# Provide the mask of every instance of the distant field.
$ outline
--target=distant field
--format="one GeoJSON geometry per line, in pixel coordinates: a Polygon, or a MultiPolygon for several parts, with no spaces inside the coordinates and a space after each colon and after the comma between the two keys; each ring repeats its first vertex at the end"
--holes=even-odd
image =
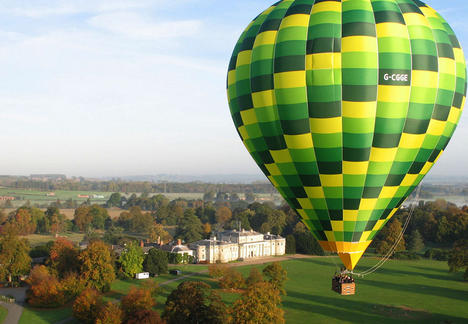
{"type": "MultiPolygon", "coordinates": [[[[108,213],[110,217],[114,219],[115,218],[119,217],[121,213],[126,210],[124,210],[119,208],[107,208],[108,213]]],[[[74,216],[75,209],[60,209],[60,213],[62,213],[67,219],[71,220],[75,217],[74,216]]],[[[4,210],[7,215],[11,212],[17,210],[14,208],[5,208],[4,210]]],[[[45,211],[47,209],[45,208],[41,208],[41,210],[45,211]]]]}
{"type": "MultiPolygon", "coordinates": [[[[75,201],[79,204],[88,200],[88,198],[82,196],[89,196],[91,203],[104,204],[109,198],[112,193],[110,192],[84,191],[64,191],[60,190],[54,191],[45,191],[21,189],[0,187],[0,196],[16,197],[14,201],[12,201],[12,205],[16,208],[23,205],[27,201],[34,205],[48,205],[59,200],[63,203],[67,200],[71,199],[75,201]],[[102,198],[91,198],[94,196],[104,197],[102,198]],[[50,195],[52,192],[54,195],[50,195]]],[[[153,195],[162,194],[172,201],[180,198],[190,200],[195,200],[203,198],[204,193],[154,193],[153,195]]],[[[255,194],[260,201],[267,200],[281,201],[282,199],[279,194],[255,194]]],[[[128,194],[120,193],[128,197],[131,193],[128,194]]],[[[240,198],[244,196],[243,194],[239,194],[240,198]]]]}
{"type": "Polygon", "coordinates": [[[59,200],[63,203],[70,198],[79,203],[87,201],[88,198],[83,196],[88,196],[92,203],[105,203],[110,197],[111,193],[107,192],[85,191],[64,191],[60,190],[54,191],[43,191],[23,189],[10,188],[0,187],[0,196],[8,196],[15,197],[15,199],[12,203],[14,207],[22,206],[26,201],[30,201],[31,204],[38,204],[45,205],[59,200]],[[95,195],[104,198],[91,198],[95,195]],[[53,193],[55,195],[49,195],[53,193]]]}
{"type": "MultiPolygon", "coordinates": [[[[27,239],[32,247],[33,247],[47,243],[47,242],[56,240],[55,236],[53,235],[31,234],[23,237],[27,239]]],[[[78,233],[61,233],[58,235],[65,237],[69,240],[75,243],[79,243],[83,240],[84,234],[78,233]]]]}
{"type": "MultiPolygon", "coordinates": [[[[286,323],[389,323],[468,323],[468,283],[461,281],[462,273],[452,274],[447,272],[447,262],[423,260],[419,261],[401,261],[391,260],[375,273],[364,278],[357,278],[357,294],[353,296],[341,296],[331,291],[331,277],[339,262],[338,258],[317,257],[317,258],[291,260],[282,262],[283,267],[287,270],[289,279],[285,286],[287,294],[283,299],[286,323]]],[[[50,323],[68,317],[70,313],[65,307],[54,314],[50,309],[42,312],[27,309],[19,323],[50,323]]],[[[145,281],[131,280],[116,280],[112,286],[112,290],[106,296],[106,300],[117,301],[128,292],[131,287],[140,285],[145,281]]],[[[156,310],[162,312],[167,295],[182,281],[168,283],[157,298],[156,310]]],[[[205,282],[215,289],[219,289],[218,283],[210,278],[207,273],[195,275],[187,280],[196,280],[205,282]]],[[[218,290],[226,303],[230,305],[238,298],[238,294],[222,290],[218,290]]],[[[195,273],[204,270],[207,266],[177,266],[184,274],[195,273]]],[[[371,258],[363,258],[357,271],[362,271],[375,264],[378,260],[371,258]]],[[[176,277],[165,274],[153,280],[161,283],[176,277]]],[[[242,266],[237,269],[247,276],[252,266],[242,266]]],[[[256,265],[259,269],[263,269],[264,265],[256,265]]]]}

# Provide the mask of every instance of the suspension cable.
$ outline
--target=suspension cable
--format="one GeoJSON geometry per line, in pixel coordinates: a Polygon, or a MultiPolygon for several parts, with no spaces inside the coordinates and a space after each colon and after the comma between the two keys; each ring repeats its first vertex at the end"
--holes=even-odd
{"type": "Polygon", "coordinates": [[[416,194],[415,203],[410,205],[410,210],[409,214],[406,219],[402,230],[397,239],[386,255],[381,259],[375,265],[368,269],[360,273],[349,271],[348,272],[355,275],[359,277],[364,277],[376,271],[386,263],[394,253],[404,234],[409,224],[417,204],[419,202],[419,198],[422,186],[421,183],[417,189],[416,194]]]}

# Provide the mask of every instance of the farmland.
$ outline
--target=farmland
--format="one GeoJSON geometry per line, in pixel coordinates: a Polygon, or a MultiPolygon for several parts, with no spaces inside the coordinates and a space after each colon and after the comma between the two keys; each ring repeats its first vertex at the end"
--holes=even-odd
{"type": "MultiPolygon", "coordinates": [[[[288,272],[289,279],[285,284],[287,295],[283,297],[286,323],[393,323],[397,322],[414,323],[466,323],[468,319],[468,283],[463,283],[461,273],[452,274],[447,271],[447,263],[427,260],[411,261],[401,261],[391,260],[375,273],[364,278],[357,278],[357,294],[353,296],[341,296],[330,290],[330,279],[336,268],[339,260],[332,256],[283,261],[282,265],[288,272]]],[[[58,311],[26,309],[20,323],[29,323],[32,318],[38,323],[52,323],[69,317],[71,313],[69,306],[58,311]]],[[[202,281],[219,290],[226,304],[232,304],[239,294],[219,289],[218,284],[210,278],[205,271],[207,266],[181,266],[185,274],[192,273],[190,280],[202,281]]],[[[105,296],[107,300],[117,300],[126,293],[132,286],[141,285],[143,281],[129,280],[116,280],[112,286],[112,290],[105,296]]],[[[156,309],[161,312],[168,295],[181,281],[167,283],[157,299],[156,309]]],[[[360,262],[357,272],[362,271],[375,264],[378,260],[371,258],[365,258],[360,262]]],[[[170,275],[163,275],[153,280],[162,283],[174,278],[170,275]]],[[[239,266],[237,269],[247,276],[252,266],[239,266]]],[[[256,265],[260,270],[265,266],[256,265]]]]}

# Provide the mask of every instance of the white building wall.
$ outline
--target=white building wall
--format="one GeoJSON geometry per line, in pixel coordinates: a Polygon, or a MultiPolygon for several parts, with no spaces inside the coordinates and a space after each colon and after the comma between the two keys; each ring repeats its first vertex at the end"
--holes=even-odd
{"type": "Polygon", "coordinates": [[[285,254],[285,238],[275,239],[264,239],[264,234],[258,235],[252,234],[254,235],[220,235],[220,239],[225,239],[223,243],[215,239],[210,242],[206,241],[195,246],[193,246],[197,262],[201,262],[216,263],[218,260],[223,263],[234,261],[240,259],[245,259],[281,255],[285,254]],[[228,239],[231,244],[226,244],[228,239]]]}

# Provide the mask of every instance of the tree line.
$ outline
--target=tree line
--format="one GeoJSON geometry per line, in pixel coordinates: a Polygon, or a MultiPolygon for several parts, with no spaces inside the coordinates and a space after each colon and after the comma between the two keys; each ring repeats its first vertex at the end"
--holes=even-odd
{"type": "MultiPolygon", "coordinates": [[[[129,199],[118,217],[111,219],[106,208],[95,204],[91,205],[85,203],[76,208],[73,219],[67,220],[57,207],[50,207],[44,211],[33,207],[21,207],[7,214],[0,211],[0,226],[8,224],[17,228],[19,234],[25,235],[33,233],[50,233],[54,234],[66,231],[85,232],[88,238],[98,237],[110,244],[124,244],[135,235],[142,236],[153,242],[159,239],[165,243],[178,238],[187,244],[209,237],[213,231],[224,229],[236,229],[240,228],[281,235],[286,238],[286,253],[300,253],[321,255],[324,253],[317,242],[300,220],[296,213],[286,205],[276,206],[271,203],[266,203],[239,201],[212,201],[179,199],[171,201],[163,195],[144,195],[129,199]]],[[[397,247],[395,257],[408,258],[415,258],[423,254],[427,257],[447,261],[450,256],[450,250],[455,243],[468,237],[468,207],[459,207],[443,200],[430,202],[420,202],[414,209],[411,220],[403,238],[397,247]]],[[[383,255],[387,253],[402,232],[402,227],[410,213],[411,208],[401,208],[376,237],[369,250],[383,255]]],[[[116,193],[112,195],[106,205],[113,206],[123,201],[121,195],[116,193]]]]}

